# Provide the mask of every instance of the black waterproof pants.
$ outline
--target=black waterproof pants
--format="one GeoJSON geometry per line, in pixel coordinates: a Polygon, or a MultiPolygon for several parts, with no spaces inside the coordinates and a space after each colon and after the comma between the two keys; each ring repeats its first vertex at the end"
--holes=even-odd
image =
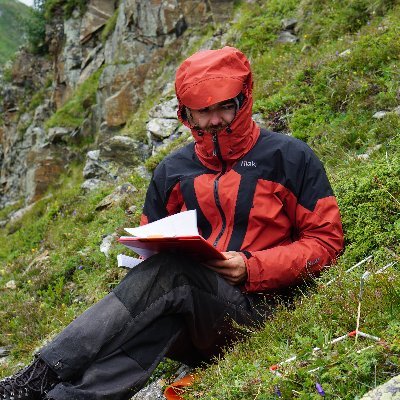
{"type": "Polygon", "coordinates": [[[128,399],[145,384],[152,372],[164,356],[196,366],[203,361],[209,361],[221,352],[222,348],[238,338],[239,331],[232,326],[232,320],[241,325],[256,326],[264,319],[262,307],[255,306],[254,298],[243,294],[238,288],[230,285],[218,275],[187,257],[159,254],[148,259],[130,271],[118,286],[102,300],[90,308],[70,324],[49,344],[40,351],[40,357],[45,360],[63,381],[49,392],[48,396],[57,400],[117,400],[128,399]]]}

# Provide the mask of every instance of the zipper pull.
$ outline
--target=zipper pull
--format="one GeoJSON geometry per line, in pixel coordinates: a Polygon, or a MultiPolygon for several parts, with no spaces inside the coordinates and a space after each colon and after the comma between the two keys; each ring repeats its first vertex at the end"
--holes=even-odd
{"type": "Polygon", "coordinates": [[[214,132],[212,136],[213,146],[213,156],[217,156],[217,134],[215,133],[214,132]]]}

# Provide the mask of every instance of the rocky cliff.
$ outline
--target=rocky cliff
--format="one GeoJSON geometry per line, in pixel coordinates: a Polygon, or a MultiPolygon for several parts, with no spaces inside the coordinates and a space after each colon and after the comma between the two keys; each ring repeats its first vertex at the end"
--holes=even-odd
{"type": "Polygon", "coordinates": [[[114,182],[164,145],[182,133],[176,119],[176,104],[173,98],[173,83],[175,69],[182,57],[200,47],[210,48],[224,40],[222,35],[233,14],[233,2],[224,0],[154,0],[146,2],[135,0],[112,1],[106,0],[90,0],[83,14],[76,10],[66,19],[61,10],[53,10],[52,22],[46,28],[46,38],[49,54],[43,57],[34,56],[23,49],[8,70],[9,79],[0,82],[1,115],[0,122],[0,207],[19,202],[25,206],[39,199],[72,161],[86,162],[83,172],[87,180],[83,187],[89,190],[105,181],[114,182]]]}

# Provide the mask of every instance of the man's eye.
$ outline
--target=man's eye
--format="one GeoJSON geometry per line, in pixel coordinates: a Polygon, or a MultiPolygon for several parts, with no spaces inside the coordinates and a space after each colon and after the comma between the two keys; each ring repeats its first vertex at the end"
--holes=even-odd
{"type": "Polygon", "coordinates": [[[230,111],[235,109],[235,104],[227,104],[222,106],[222,110],[226,111],[230,111]]]}

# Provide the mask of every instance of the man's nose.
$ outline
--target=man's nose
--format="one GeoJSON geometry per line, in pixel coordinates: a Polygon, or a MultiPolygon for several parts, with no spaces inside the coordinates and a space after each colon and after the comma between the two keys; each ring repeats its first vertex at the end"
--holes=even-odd
{"type": "Polygon", "coordinates": [[[213,110],[210,117],[210,125],[215,126],[219,126],[222,122],[222,118],[220,112],[217,110],[213,110]]]}

